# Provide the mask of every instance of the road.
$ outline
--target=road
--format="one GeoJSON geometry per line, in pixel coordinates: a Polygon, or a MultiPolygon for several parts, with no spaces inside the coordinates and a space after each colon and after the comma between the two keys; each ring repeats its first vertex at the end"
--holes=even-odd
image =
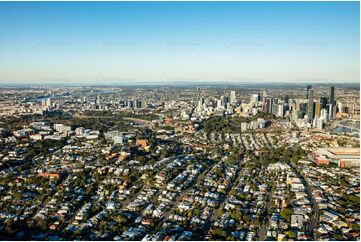
{"type": "Polygon", "coordinates": [[[317,236],[317,232],[316,234],[315,231],[318,221],[319,214],[319,210],[317,204],[312,195],[312,191],[307,181],[304,176],[300,173],[298,171],[295,166],[291,163],[290,164],[290,165],[294,170],[299,177],[302,179],[305,186],[312,205],[312,209],[313,213],[311,219],[311,220],[308,226],[307,232],[312,238],[312,240],[316,241],[318,240],[317,236]]]}
{"type": "Polygon", "coordinates": [[[124,120],[127,120],[137,122],[146,124],[149,128],[153,129],[154,127],[154,123],[150,122],[152,121],[137,118],[123,117],[124,120]]]}
{"type": "Polygon", "coordinates": [[[264,241],[266,237],[266,233],[268,229],[269,223],[268,212],[271,205],[275,187],[274,183],[275,179],[273,179],[271,191],[269,193],[268,201],[264,212],[265,216],[263,219],[261,226],[259,230],[258,237],[260,241],[264,241]]]}

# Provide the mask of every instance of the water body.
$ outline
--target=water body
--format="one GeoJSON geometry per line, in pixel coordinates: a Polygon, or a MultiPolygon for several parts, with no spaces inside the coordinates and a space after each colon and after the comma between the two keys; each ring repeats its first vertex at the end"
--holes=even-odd
{"type": "MultiPolygon", "coordinates": [[[[51,95],[45,96],[41,96],[34,99],[29,99],[25,101],[35,101],[40,102],[43,100],[48,98],[57,99],[64,97],[68,97],[74,95],[70,93],[65,93],[63,94],[58,94],[50,96],[51,95]]],[[[80,95],[85,96],[91,96],[105,94],[116,94],[116,92],[109,90],[93,90],[90,92],[85,92],[80,95]]]]}
{"type": "Polygon", "coordinates": [[[350,128],[342,126],[338,126],[332,131],[339,134],[348,133],[355,133],[353,132],[359,133],[359,130],[352,128],[350,128]]]}

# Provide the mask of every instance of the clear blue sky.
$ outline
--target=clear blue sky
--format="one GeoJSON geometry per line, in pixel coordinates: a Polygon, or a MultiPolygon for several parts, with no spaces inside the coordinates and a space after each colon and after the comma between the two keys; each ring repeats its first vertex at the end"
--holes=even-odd
{"type": "Polygon", "coordinates": [[[281,81],[358,82],[360,73],[359,65],[360,39],[359,2],[32,2],[0,2],[0,83],[27,82],[31,83],[42,82],[87,82],[106,83],[129,81],[253,81],[281,81]]]}

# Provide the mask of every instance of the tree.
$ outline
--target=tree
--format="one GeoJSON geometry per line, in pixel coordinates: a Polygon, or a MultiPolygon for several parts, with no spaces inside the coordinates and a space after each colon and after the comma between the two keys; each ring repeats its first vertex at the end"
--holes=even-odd
{"type": "Polygon", "coordinates": [[[290,236],[288,237],[293,239],[296,238],[296,233],[292,231],[288,231],[284,234],[288,234],[286,235],[290,236]]]}
{"type": "Polygon", "coordinates": [[[344,237],[342,235],[338,234],[336,234],[335,237],[335,239],[339,241],[344,240],[344,237]]]}
{"type": "Polygon", "coordinates": [[[5,230],[7,234],[11,235],[15,233],[15,228],[13,220],[9,219],[8,218],[5,222],[5,230]]]}
{"type": "Polygon", "coordinates": [[[241,221],[242,219],[242,214],[241,210],[238,209],[233,212],[230,212],[230,216],[233,220],[234,219],[238,221],[241,221]]]}
{"type": "Polygon", "coordinates": [[[292,209],[288,208],[286,208],[282,210],[280,214],[282,218],[286,220],[288,222],[290,222],[291,218],[291,216],[293,213],[292,209]]]}
{"type": "Polygon", "coordinates": [[[348,194],[350,195],[347,195],[347,201],[352,205],[358,205],[360,202],[360,198],[352,194],[348,194]]]}
{"type": "Polygon", "coordinates": [[[212,230],[212,234],[217,237],[226,238],[227,236],[227,232],[219,228],[216,228],[212,230]]]}
{"type": "Polygon", "coordinates": [[[357,224],[352,224],[351,228],[353,229],[351,230],[354,230],[358,232],[360,231],[360,226],[357,224]]]}
{"type": "Polygon", "coordinates": [[[223,209],[219,209],[217,213],[217,214],[220,218],[223,214],[223,209]]]}
{"type": "Polygon", "coordinates": [[[248,225],[250,221],[250,218],[248,214],[244,214],[243,217],[243,219],[248,225]]]}

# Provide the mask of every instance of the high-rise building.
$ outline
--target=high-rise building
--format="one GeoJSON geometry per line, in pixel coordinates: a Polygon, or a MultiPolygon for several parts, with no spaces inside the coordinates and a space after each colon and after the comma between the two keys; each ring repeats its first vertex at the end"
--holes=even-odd
{"type": "Polygon", "coordinates": [[[323,118],[319,118],[319,120],[317,117],[316,123],[316,127],[318,130],[322,130],[324,125],[324,119],[323,118]]]}
{"type": "Polygon", "coordinates": [[[330,103],[328,108],[329,112],[328,110],[329,118],[329,120],[332,120],[336,118],[336,105],[331,104],[330,103]]]}
{"type": "Polygon", "coordinates": [[[272,113],[272,98],[266,98],[265,112],[270,113],[272,113]]]}
{"type": "Polygon", "coordinates": [[[321,105],[319,101],[316,101],[314,105],[315,108],[314,113],[315,116],[320,117],[321,113],[321,105]]]}
{"type": "Polygon", "coordinates": [[[321,112],[320,117],[326,119],[327,119],[327,110],[325,109],[321,109],[321,112]]]}
{"type": "Polygon", "coordinates": [[[52,99],[51,98],[47,98],[46,102],[46,106],[51,107],[52,105],[52,99]]]}
{"type": "Polygon", "coordinates": [[[282,104],[278,104],[277,107],[278,105],[277,110],[277,114],[275,114],[279,117],[283,117],[284,115],[284,105],[282,104]]]}
{"type": "Polygon", "coordinates": [[[314,90],[312,89],[309,90],[308,101],[307,114],[308,118],[308,122],[311,123],[312,123],[313,118],[314,114],[314,90]]]}
{"type": "Polygon", "coordinates": [[[141,101],[139,100],[134,100],[134,108],[139,109],[141,108],[141,101]]]}
{"type": "Polygon", "coordinates": [[[261,94],[261,96],[260,100],[264,103],[266,102],[266,99],[267,95],[265,90],[263,90],[261,94]]]}
{"type": "Polygon", "coordinates": [[[272,114],[277,115],[278,115],[278,104],[274,103],[272,105],[272,114]]]}
{"type": "Polygon", "coordinates": [[[42,106],[49,107],[50,107],[52,106],[52,102],[51,98],[45,98],[47,99],[42,99],[42,106]]]}
{"type": "Polygon", "coordinates": [[[284,99],[286,104],[289,104],[289,96],[287,95],[285,95],[284,99]]]}
{"type": "Polygon", "coordinates": [[[135,104],[133,100],[126,100],[126,106],[129,108],[134,108],[135,104]]]}
{"type": "Polygon", "coordinates": [[[224,96],[222,102],[223,100],[223,106],[226,107],[227,107],[227,105],[229,102],[229,97],[228,96],[224,96]]]}
{"type": "Polygon", "coordinates": [[[237,100],[236,101],[236,96],[235,91],[231,90],[233,91],[230,91],[230,102],[231,104],[235,104],[237,100]]]}
{"type": "Polygon", "coordinates": [[[100,105],[101,104],[101,100],[100,95],[97,95],[96,102],[97,105],[100,105]]]}
{"type": "Polygon", "coordinates": [[[330,89],[329,107],[329,118],[331,119],[335,119],[336,115],[336,108],[335,91],[335,87],[333,86],[331,86],[330,89]]]}
{"type": "Polygon", "coordinates": [[[334,106],[335,100],[335,88],[336,87],[332,86],[330,88],[330,104],[333,104],[334,106]]]}
{"type": "Polygon", "coordinates": [[[252,101],[255,106],[258,106],[258,103],[260,99],[259,98],[259,94],[253,94],[251,97],[252,101]]]}
{"type": "Polygon", "coordinates": [[[320,97],[319,101],[322,109],[326,109],[327,107],[328,100],[327,97],[320,97]]]}
{"type": "Polygon", "coordinates": [[[217,109],[220,109],[222,106],[222,99],[217,99],[216,104],[217,109]]]}
{"type": "Polygon", "coordinates": [[[309,99],[309,92],[311,88],[312,90],[312,85],[307,85],[306,99],[309,99]]]}

